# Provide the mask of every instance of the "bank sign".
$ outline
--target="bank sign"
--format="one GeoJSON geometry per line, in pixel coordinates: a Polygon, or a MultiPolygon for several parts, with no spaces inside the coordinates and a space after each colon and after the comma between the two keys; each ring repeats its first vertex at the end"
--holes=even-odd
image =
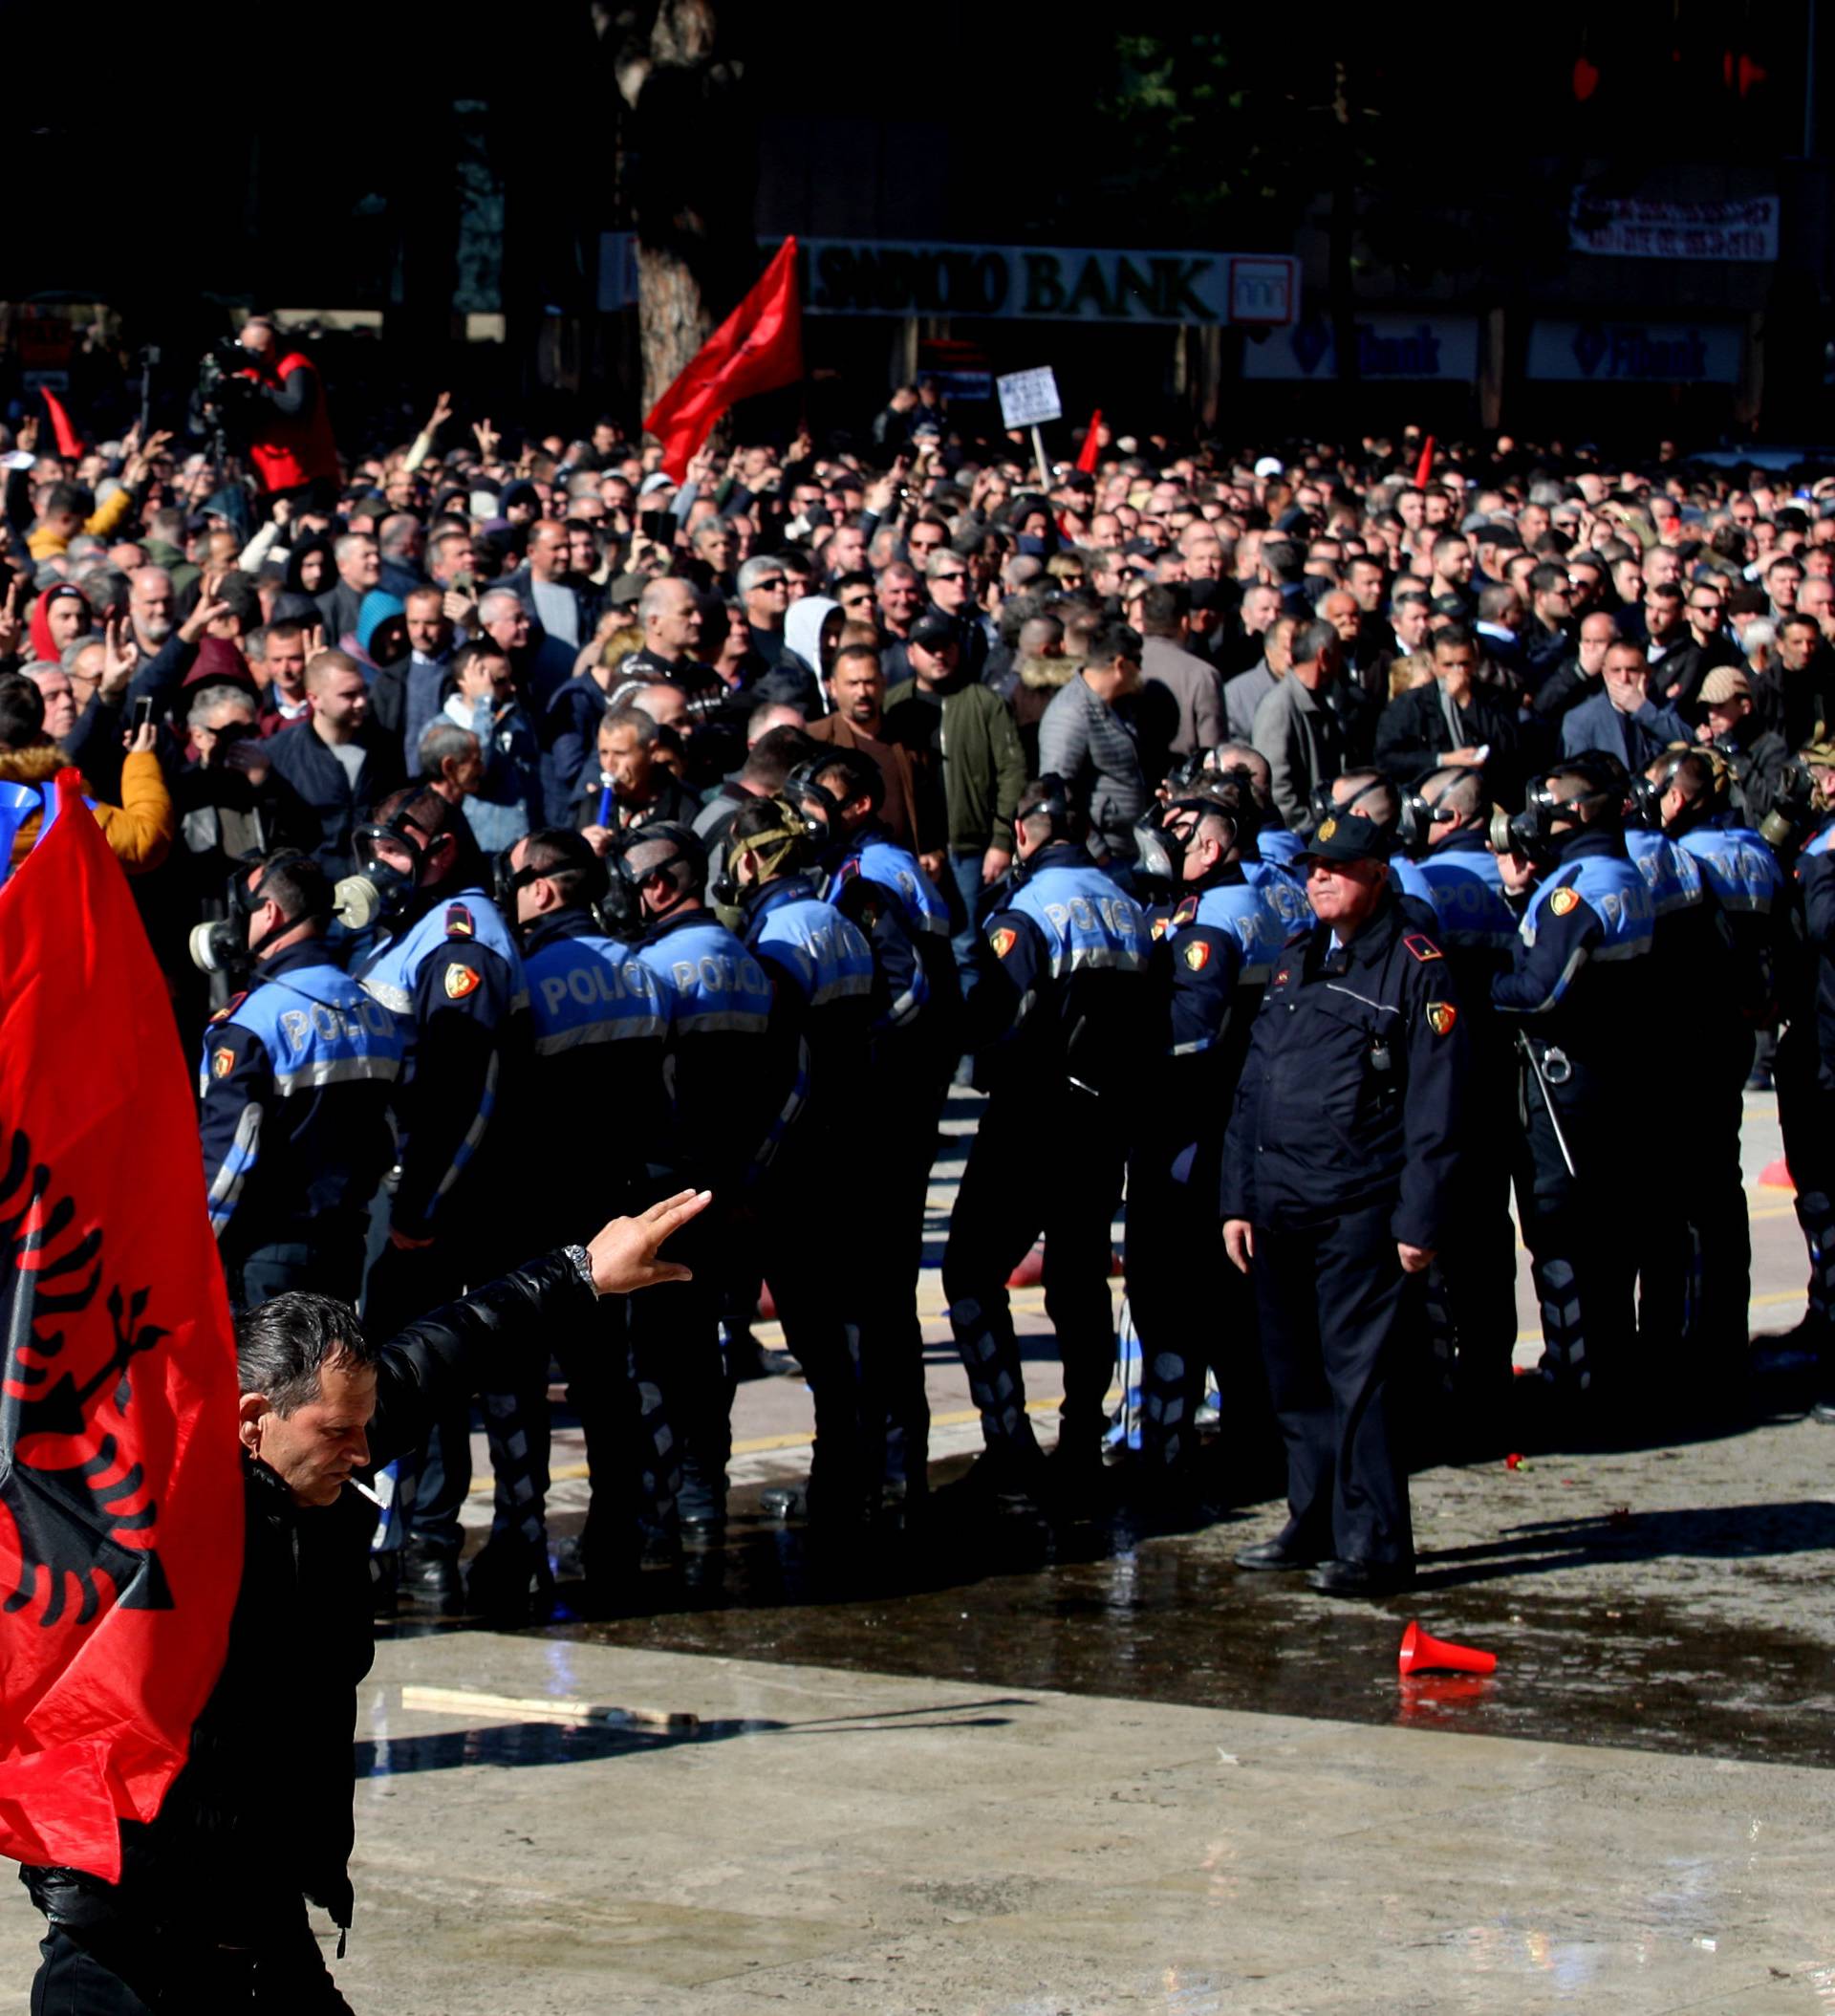
{"type": "Polygon", "coordinates": [[[1281,327],[1294,320],[1300,296],[1299,261],[1285,256],[1185,250],[1127,250],[810,239],[800,243],[803,313],[817,315],[922,315],[1149,325],[1243,323],[1281,327]]]}

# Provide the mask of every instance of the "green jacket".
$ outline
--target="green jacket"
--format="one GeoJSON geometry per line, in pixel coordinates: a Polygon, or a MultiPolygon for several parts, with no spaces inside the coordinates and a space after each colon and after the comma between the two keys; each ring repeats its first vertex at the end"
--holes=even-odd
{"type": "MultiPolygon", "coordinates": [[[[942,798],[946,840],[935,832],[935,813],[926,820],[925,805],[936,806],[936,778],[926,777],[919,797],[919,846],[925,852],[943,844],[953,851],[982,853],[990,846],[1013,847],[1012,823],[1027,777],[1025,756],[1011,711],[997,693],[980,683],[966,681],[945,695],[942,707],[942,798]]],[[[915,681],[905,681],[888,692],[884,712],[885,734],[909,749],[921,770],[930,736],[921,713],[930,704],[918,696],[915,681]]]]}

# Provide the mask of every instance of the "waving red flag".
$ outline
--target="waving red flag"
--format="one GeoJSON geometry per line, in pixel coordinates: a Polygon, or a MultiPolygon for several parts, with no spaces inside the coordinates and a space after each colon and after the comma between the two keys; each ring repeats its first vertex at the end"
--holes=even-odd
{"type": "Polygon", "coordinates": [[[188,1075],[162,982],[121,873],[80,794],[80,778],[66,770],[40,842],[0,888],[0,1853],[119,1877],[119,1818],[150,1821],[186,1756],[189,1733],[221,1668],[241,1570],[243,1506],[234,1427],[238,1389],[228,1303],[208,1225],[188,1075]]]}
{"type": "Polygon", "coordinates": [[[755,285],[658,401],[642,423],[663,445],[662,466],[679,484],[684,477],[688,464],[721,416],[740,400],[794,383],[802,375],[801,313],[796,272],[796,239],[788,236],[755,285]]]}
{"type": "Polygon", "coordinates": [[[40,387],[40,391],[50,415],[59,456],[68,459],[79,459],[83,452],[82,443],[62,403],[49,389],[40,387]]]}
{"type": "Polygon", "coordinates": [[[1100,452],[1099,432],[1102,423],[1102,409],[1092,411],[1074,466],[1080,471],[1092,473],[1096,470],[1100,452]]]}
{"type": "Polygon", "coordinates": [[[1435,436],[1426,437],[1418,464],[1415,479],[1415,488],[1424,488],[1430,480],[1436,443],[1435,436]]]}

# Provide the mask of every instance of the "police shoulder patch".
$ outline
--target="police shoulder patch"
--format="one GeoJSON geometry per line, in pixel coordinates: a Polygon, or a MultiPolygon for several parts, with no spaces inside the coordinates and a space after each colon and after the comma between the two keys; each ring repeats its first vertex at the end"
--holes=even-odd
{"type": "Polygon", "coordinates": [[[1550,899],[1550,908],[1553,915],[1559,918],[1568,915],[1579,905],[1581,899],[1578,893],[1570,887],[1565,886],[1554,891],[1550,899]]]}
{"type": "Polygon", "coordinates": [[[1194,972],[1202,971],[1209,962],[1212,948],[1209,943],[1200,939],[1187,942],[1182,948],[1182,957],[1188,968],[1194,972]]]}
{"type": "Polygon", "coordinates": [[[236,1058],[233,1050],[226,1047],[219,1047],[212,1051],[211,1070],[213,1077],[220,1079],[227,1077],[234,1069],[236,1058]]]}
{"type": "Polygon", "coordinates": [[[840,871],[840,879],[844,884],[859,876],[860,869],[859,859],[855,857],[848,860],[842,864],[840,871]]]}
{"type": "Polygon", "coordinates": [[[248,990],[242,990],[233,995],[225,1007],[214,1013],[208,1018],[210,1025],[219,1024],[230,1019],[248,996],[248,990]]]}
{"type": "Polygon", "coordinates": [[[1173,921],[1181,928],[1189,925],[1196,921],[1199,906],[1199,900],[1197,897],[1188,895],[1179,901],[1173,915],[1173,921]]]}
{"type": "Polygon", "coordinates": [[[467,997],[482,985],[483,976],[472,966],[454,961],[447,965],[443,978],[443,989],[449,999],[457,1001],[467,997]]]}
{"type": "Polygon", "coordinates": [[[1017,933],[1009,928],[1003,927],[991,933],[990,942],[993,950],[998,958],[1004,959],[1010,952],[1017,942],[1017,933]]]}
{"type": "Polygon", "coordinates": [[[1444,1002],[1433,1002],[1426,1007],[1426,1019],[1435,1035],[1443,1037],[1450,1033],[1457,1021],[1457,1009],[1453,1004],[1444,1002]]]}
{"type": "Polygon", "coordinates": [[[1439,947],[1429,939],[1420,935],[1409,935],[1404,938],[1404,945],[1416,961],[1424,963],[1442,959],[1443,955],[1439,947]]]}
{"type": "Polygon", "coordinates": [[[1149,936],[1155,942],[1162,940],[1166,934],[1168,920],[1162,916],[1153,920],[1149,936]]]}
{"type": "Polygon", "coordinates": [[[475,925],[471,912],[464,903],[455,901],[447,906],[445,924],[445,934],[449,937],[475,939],[475,925]]]}

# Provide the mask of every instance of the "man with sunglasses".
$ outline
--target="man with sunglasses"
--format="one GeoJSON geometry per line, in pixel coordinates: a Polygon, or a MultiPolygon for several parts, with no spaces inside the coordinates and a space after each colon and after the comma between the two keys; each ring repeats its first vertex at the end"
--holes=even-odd
{"type": "Polygon", "coordinates": [[[930,598],[930,609],[940,612],[950,622],[961,643],[962,671],[968,680],[978,682],[982,678],[991,642],[988,630],[975,610],[969,562],[949,548],[942,548],[925,563],[925,583],[930,598]]]}

